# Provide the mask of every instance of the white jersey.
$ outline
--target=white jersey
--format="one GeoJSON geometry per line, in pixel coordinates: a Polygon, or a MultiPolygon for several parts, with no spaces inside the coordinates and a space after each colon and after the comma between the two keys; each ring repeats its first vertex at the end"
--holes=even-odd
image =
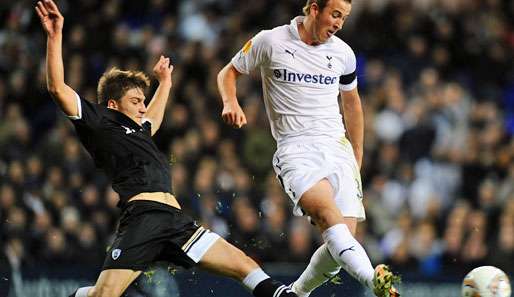
{"type": "Polygon", "coordinates": [[[272,134],[279,146],[292,141],[301,141],[313,137],[328,137],[338,139],[344,136],[345,130],[340,111],[338,99],[339,92],[353,90],[357,85],[356,72],[356,60],[354,52],[346,43],[336,36],[330,37],[325,43],[315,46],[308,45],[301,40],[298,30],[298,23],[302,22],[304,17],[300,16],[293,19],[290,24],[277,27],[271,30],[265,30],[260,32],[249,41],[245,45],[233,58],[232,63],[239,73],[247,74],[258,66],[261,71],[264,101],[271,128],[272,134]]]}

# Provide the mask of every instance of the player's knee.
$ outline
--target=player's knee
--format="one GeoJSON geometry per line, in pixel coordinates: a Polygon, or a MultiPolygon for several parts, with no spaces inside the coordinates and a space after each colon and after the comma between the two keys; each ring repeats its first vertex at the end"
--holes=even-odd
{"type": "Polygon", "coordinates": [[[88,297],[117,297],[121,296],[122,292],[119,292],[119,290],[116,285],[110,284],[102,284],[104,285],[96,286],[88,291],[88,297]]]}
{"type": "Polygon", "coordinates": [[[99,295],[97,295],[98,293],[96,287],[93,287],[89,289],[87,293],[87,296],[90,297],[95,297],[99,295]]]}
{"type": "Polygon", "coordinates": [[[339,210],[335,210],[326,208],[320,208],[310,213],[311,219],[315,222],[317,226],[324,230],[332,226],[340,223],[344,223],[344,219],[339,210]]]}

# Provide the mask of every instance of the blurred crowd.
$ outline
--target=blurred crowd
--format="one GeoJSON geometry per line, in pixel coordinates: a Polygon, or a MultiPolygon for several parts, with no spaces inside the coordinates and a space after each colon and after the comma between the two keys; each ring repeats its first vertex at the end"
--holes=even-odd
{"type": "MultiPolygon", "coordinates": [[[[365,151],[362,171],[367,220],[359,226],[357,237],[365,246],[373,261],[391,263],[396,271],[434,277],[446,273],[460,275],[472,267],[483,264],[496,265],[513,275],[514,262],[514,2],[507,0],[363,0],[354,2],[352,14],[339,35],[357,52],[359,85],[365,113],[365,151]]],[[[249,122],[244,129],[236,130],[223,124],[220,118],[221,105],[216,86],[216,75],[245,42],[260,30],[287,23],[301,12],[304,0],[258,1],[211,0],[140,1],[130,0],[58,0],[65,18],[63,55],[67,83],[85,98],[96,102],[96,84],[101,74],[111,66],[149,71],[161,53],[171,56],[174,66],[172,95],[163,124],[155,139],[159,147],[170,158],[174,192],[185,209],[202,223],[240,247],[259,262],[285,262],[306,263],[321,240],[306,218],[292,216],[290,203],[275,178],[271,164],[274,145],[261,97],[260,75],[257,71],[239,82],[238,96],[249,122]]],[[[45,35],[33,10],[34,2],[25,0],[0,2],[0,244],[15,267],[30,267],[75,263],[100,266],[116,225],[118,197],[103,174],[97,170],[77,139],[71,124],[52,102],[45,87],[45,35]]]]}

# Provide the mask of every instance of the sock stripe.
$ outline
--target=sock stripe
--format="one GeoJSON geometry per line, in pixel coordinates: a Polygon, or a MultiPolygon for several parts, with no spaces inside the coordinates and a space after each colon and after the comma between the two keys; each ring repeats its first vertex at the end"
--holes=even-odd
{"type": "Polygon", "coordinates": [[[282,293],[287,287],[284,285],[283,285],[279,287],[275,292],[273,296],[274,297],[279,297],[282,293]]]}

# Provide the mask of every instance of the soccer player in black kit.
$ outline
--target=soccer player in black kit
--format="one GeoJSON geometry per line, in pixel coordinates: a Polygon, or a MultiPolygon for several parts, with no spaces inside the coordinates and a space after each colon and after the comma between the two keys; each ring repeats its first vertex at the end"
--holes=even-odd
{"type": "Polygon", "coordinates": [[[172,194],[169,163],[159,151],[151,138],[161,124],[172,84],[171,74],[173,69],[169,58],[161,56],[153,70],[159,85],[149,105],[145,106],[145,91],[150,81],[143,72],[123,71],[115,68],[108,71],[101,77],[98,86],[98,105],[82,98],[65,83],[62,55],[62,31],[64,19],[55,3],[51,0],[37,2],[36,10],[47,36],[47,87],[54,100],[75,126],[78,136],[98,167],[102,168],[112,181],[113,188],[120,196],[119,206],[122,211],[115,239],[106,256],[102,270],[95,286],[80,288],[70,296],[120,296],[148,265],[157,261],[168,261],[187,268],[197,264],[202,268],[241,281],[256,297],[288,297],[297,296],[284,285],[271,279],[253,260],[218,235],[196,224],[194,220],[181,211],[179,203],[172,194]]]}

